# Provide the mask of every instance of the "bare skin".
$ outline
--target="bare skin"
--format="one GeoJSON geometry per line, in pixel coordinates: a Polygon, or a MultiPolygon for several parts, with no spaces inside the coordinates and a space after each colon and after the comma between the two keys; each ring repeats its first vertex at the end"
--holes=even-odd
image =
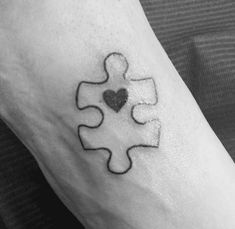
{"type": "MultiPolygon", "coordinates": [[[[174,229],[235,229],[235,169],[234,164],[206,121],[192,96],[176,71],[150,28],[138,1],[134,0],[122,1],[112,0],[45,0],[41,1],[31,0],[18,0],[10,1],[0,0],[0,115],[30,150],[56,193],[73,213],[87,228],[138,229],[174,229]],[[142,149],[131,154],[133,165],[129,172],[122,175],[113,174],[108,171],[106,165],[108,154],[104,151],[85,151],[78,138],[77,128],[79,124],[89,121],[92,126],[99,118],[99,114],[89,117],[90,113],[77,110],[75,97],[78,84],[82,81],[96,81],[105,76],[103,63],[108,54],[113,52],[120,52],[129,60],[129,74],[138,77],[153,77],[158,95],[158,104],[153,108],[154,115],[161,121],[161,134],[159,147],[152,149],[142,149]]],[[[114,145],[121,137],[117,122],[106,126],[105,133],[113,137],[110,144],[114,145]]],[[[96,138],[85,141],[88,146],[93,147],[96,138]]],[[[112,169],[123,169],[122,164],[117,162],[112,169]]],[[[126,133],[124,141],[129,140],[132,134],[126,133]]],[[[136,135],[142,140],[141,132],[136,135]]],[[[89,95],[82,100],[89,101],[89,95]]]]}

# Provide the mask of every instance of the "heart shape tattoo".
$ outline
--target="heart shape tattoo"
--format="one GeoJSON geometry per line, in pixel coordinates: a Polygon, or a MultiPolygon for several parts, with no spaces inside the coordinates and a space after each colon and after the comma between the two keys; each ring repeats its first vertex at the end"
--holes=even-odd
{"type": "Polygon", "coordinates": [[[118,113],[125,104],[127,101],[128,97],[128,93],[126,89],[125,88],[121,88],[116,92],[112,90],[107,90],[103,92],[103,98],[105,102],[107,105],[108,106],[116,112],[118,113]]]}

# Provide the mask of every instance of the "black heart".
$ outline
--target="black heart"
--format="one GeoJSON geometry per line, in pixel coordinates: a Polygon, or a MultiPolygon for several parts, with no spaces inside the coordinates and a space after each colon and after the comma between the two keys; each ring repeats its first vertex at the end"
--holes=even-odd
{"type": "Polygon", "coordinates": [[[122,107],[124,106],[127,101],[128,97],[128,93],[126,89],[125,88],[121,88],[116,92],[112,90],[107,90],[103,92],[103,98],[106,104],[112,109],[116,112],[119,112],[122,107]]]}

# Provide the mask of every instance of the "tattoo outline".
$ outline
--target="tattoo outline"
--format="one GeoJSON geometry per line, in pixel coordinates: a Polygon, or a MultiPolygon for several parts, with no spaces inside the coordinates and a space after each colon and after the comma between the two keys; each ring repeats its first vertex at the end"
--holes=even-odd
{"type": "MultiPolygon", "coordinates": [[[[113,52],[105,57],[103,64],[104,70],[106,77],[104,80],[96,82],[90,81],[83,81],[79,82],[76,92],[75,101],[76,99],[76,105],[77,109],[81,111],[92,108],[97,110],[101,115],[101,119],[99,123],[95,125],[79,124],[77,128],[78,137],[82,147],[86,151],[93,151],[102,150],[107,151],[109,155],[106,164],[107,170],[111,173],[117,175],[122,175],[127,173],[133,167],[133,163],[132,159],[130,155],[130,151],[135,148],[141,147],[144,148],[159,148],[160,136],[160,130],[161,126],[158,118],[153,118],[149,120],[143,121],[139,121],[135,116],[135,109],[140,106],[155,106],[158,102],[158,96],[155,82],[152,77],[148,77],[137,79],[127,79],[126,75],[129,67],[129,64],[127,60],[124,55],[118,52],[113,52]],[[131,82],[140,82],[147,81],[153,83],[154,93],[154,98],[155,98],[153,102],[140,102],[132,105],[130,111],[130,115],[133,121],[138,125],[144,126],[148,123],[154,122],[158,123],[158,127],[156,135],[156,141],[152,144],[144,144],[146,143],[135,144],[127,148],[125,153],[127,158],[129,161],[129,166],[122,171],[116,171],[111,168],[110,163],[113,155],[113,151],[107,147],[87,147],[84,143],[81,131],[84,128],[91,129],[89,130],[100,128],[104,122],[105,118],[105,113],[99,106],[90,104],[83,106],[79,105],[80,92],[83,85],[91,85],[98,86],[106,84],[110,78],[110,73],[107,64],[108,60],[113,57],[117,57],[121,59],[125,62],[125,67],[122,73],[123,80],[128,80],[131,82]]],[[[113,90],[108,89],[103,91],[102,95],[103,99],[107,106],[113,110],[118,113],[126,103],[128,99],[128,89],[126,93],[127,93],[125,100],[126,101],[119,104],[122,104],[118,107],[114,107],[110,106],[109,102],[105,101],[104,94],[107,91],[111,91],[114,96],[121,90],[126,90],[126,88],[121,88],[116,92],[113,90]]]]}

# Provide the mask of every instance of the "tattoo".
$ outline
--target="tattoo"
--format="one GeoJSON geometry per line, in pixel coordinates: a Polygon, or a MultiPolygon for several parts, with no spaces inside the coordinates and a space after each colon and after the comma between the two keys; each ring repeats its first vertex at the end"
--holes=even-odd
{"type": "Polygon", "coordinates": [[[126,89],[125,88],[121,88],[116,92],[112,90],[107,90],[103,92],[103,98],[105,102],[107,105],[108,106],[116,112],[119,112],[122,107],[124,106],[127,101],[128,97],[128,93],[126,89]]]}
{"type": "Polygon", "coordinates": [[[154,79],[150,77],[138,79],[130,78],[127,74],[129,68],[129,64],[126,58],[120,53],[113,52],[109,54],[104,60],[104,71],[106,76],[104,80],[96,82],[82,81],[78,84],[76,95],[76,107],[81,111],[94,112],[94,109],[99,112],[101,119],[97,121],[95,125],[88,125],[82,124],[78,125],[78,136],[83,149],[87,151],[94,150],[103,150],[108,152],[108,158],[106,164],[108,171],[117,175],[122,175],[128,172],[133,166],[133,162],[129,152],[139,147],[146,148],[158,148],[160,140],[160,123],[159,119],[151,115],[151,111],[156,105],[158,101],[156,86],[154,79]],[[151,118],[148,117],[150,114],[151,118]]]}

